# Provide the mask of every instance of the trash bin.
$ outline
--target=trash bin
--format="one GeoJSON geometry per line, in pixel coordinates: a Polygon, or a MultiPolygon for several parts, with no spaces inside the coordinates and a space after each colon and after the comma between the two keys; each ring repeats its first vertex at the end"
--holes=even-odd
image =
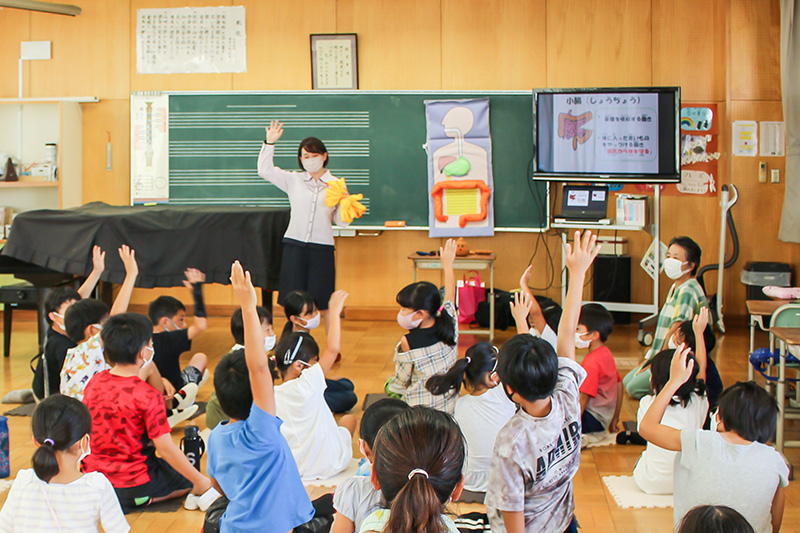
{"type": "Polygon", "coordinates": [[[746,300],[769,300],[770,298],[763,294],[763,287],[768,286],[791,287],[791,267],[788,263],[770,262],[748,262],[741,273],[740,280],[746,287],[746,300]]]}

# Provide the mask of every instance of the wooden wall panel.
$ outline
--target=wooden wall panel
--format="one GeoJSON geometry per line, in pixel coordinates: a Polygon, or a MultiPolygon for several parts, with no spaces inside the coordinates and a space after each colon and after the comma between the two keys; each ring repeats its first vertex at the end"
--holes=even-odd
{"type": "Polygon", "coordinates": [[[730,14],[731,48],[730,52],[731,68],[731,100],[780,100],[780,15],[779,2],[768,0],[730,0],[730,14]]]}
{"type": "MultiPolygon", "coordinates": [[[[0,50],[0,72],[5,73],[0,78],[0,97],[18,97],[18,61],[20,50],[20,42],[30,40],[30,12],[23,10],[0,7],[0,50]]],[[[23,77],[24,81],[25,96],[29,95],[30,81],[30,73],[29,62],[25,62],[23,77]]]]}
{"type": "Polygon", "coordinates": [[[102,99],[111,98],[127,98],[129,94],[129,70],[127,62],[130,55],[130,14],[127,1],[85,0],[81,2],[82,13],[75,17],[38,13],[31,13],[31,40],[48,40],[52,42],[52,59],[48,61],[31,61],[31,96],[51,97],[56,96],[96,96],[102,99]]]}
{"type": "MultiPolygon", "coordinates": [[[[739,260],[727,273],[730,279],[728,305],[729,312],[733,314],[745,314],[745,288],[739,281],[740,273],[748,261],[773,261],[794,263],[795,268],[794,283],[798,282],[797,262],[799,245],[777,241],[784,191],[785,158],[749,157],[733,157],[731,161],[731,182],[737,186],[741,197],[733,212],[736,221],[740,240],[743,244],[739,260]],[[757,182],[759,160],[767,161],[769,169],[776,168],[780,170],[782,183],[776,184],[769,183],[764,184],[757,182]]],[[[779,101],[765,102],[733,101],[731,111],[731,120],[750,120],[765,121],[782,120],[782,107],[779,101]]]]}
{"type": "Polygon", "coordinates": [[[102,100],[98,103],[82,104],[83,120],[83,202],[101,201],[114,205],[130,205],[130,99],[126,99],[102,100]],[[108,172],[106,162],[106,144],[110,137],[112,144],[112,168],[108,172]]]}
{"type": "Polygon", "coordinates": [[[233,5],[232,0],[130,0],[130,57],[129,61],[130,83],[130,91],[224,91],[233,90],[232,73],[206,74],[137,74],[136,55],[136,25],[138,9],[197,7],[210,7],[229,6],[233,5]]]}
{"type": "Polygon", "coordinates": [[[545,16],[546,0],[523,2],[508,0],[489,2],[481,0],[442,0],[442,89],[526,90],[546,86],[546,70],[545,39],[546,21],[545,16]]]}
{"type": "Polygon", "coordinates": [[[575,87],[630,86],[651,85],[652,76],[651,0],[618,0],[614,2],[597,2],[593,0],[547,0],[547,22],[547,86],[552,87],[575,87]]]}
{"type": "Polygon", "coordinates": [[[310,33],[336,33],[336,0],[297,0],[290,2],[265,2],[261,0],[249,0],[235,4],[245,6],[247,15],[247,73],[233,73],[233,90],[310,90],[312,86],[311,80],[310,33]]]}
{"type": "Polygon", "coordinates": [[[358,33],[359,73],[359,89],[386,90],[432,90],[441,88],[441,51],[442,25],[440,0],[408,0],[403,2],[364,0],[340,0],[339,4],[344,4],[341,18],[337,17],[336,32],[358,33]]]}
{"type": "Polygon", "coordinates": [[[653,85],[668,86],[681,86],[683,101],[724,101],[726,89],[726,0],[653,0],[652,29],[653,63],[653,85]],[[687,25],[688,20],[703,21],[698,26],[687,25]]]}

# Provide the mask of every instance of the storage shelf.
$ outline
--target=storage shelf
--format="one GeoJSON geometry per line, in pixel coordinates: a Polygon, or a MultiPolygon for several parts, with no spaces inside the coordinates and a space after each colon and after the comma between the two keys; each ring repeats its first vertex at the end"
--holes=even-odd
{"type": "Polygon", "coordinates": [[[58,181],[26,181],[6,182],[0,181],[0,188],[17,188],[40,187],[58,187],[58,181]]]}

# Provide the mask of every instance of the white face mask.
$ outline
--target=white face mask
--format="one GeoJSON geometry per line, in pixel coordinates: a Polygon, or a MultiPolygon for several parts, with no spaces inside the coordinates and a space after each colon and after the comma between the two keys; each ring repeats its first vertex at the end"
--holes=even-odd
{"type": "Polygon", "coordinates": [[[302,163],[303,167],[307,172],[311,173],[315,173],[319,171],[323,168],[323,156],[316,156],[310,158],[302,159],[302,163]]]}
{"type": "Polygon", "coordinates": [[[668,349],[672,349],[673,350],[677,348],[677,346],[674,341],[674,337],[672,336],[671,336],[668,341],[667,346],[668,349]]]}
{"type": "Polygon", "coordinates": [[[150,346],[145,346],[145,349],[149,350],[151,352],[151,356],[149,359],[145,359],[141,369],[145,369],[146,368],[153,362],[154,356],[154,348],[150,346]]]}
{"type": "Polygon", "coordinates": [[[684,263],[679,260],[675,258],[665,258],[664,265],[664,271],[668,278],[675,280],[679,279],[689,271],[683,271],[682,267],[684,263]]]}
{"type": "Polygon", "coordinates": [[[403,314],[403,310],[399,310],[397,317],[397,321],[399,325],[405,329],[412,330],[419,326],[423,319],[421,316],[419,319],[413,319],[412,317],[415,313],[403,314]]]}
{"type": "Polygon", "coordinates": [[[166,318],[166,319],[175,329],[170,331],[178,331],[182,329],[184,329],[177,325],[174,321],[169,318],[164,317],[166,318]]]}
{"type": "Polygon", "coordinates": [[[321,316],[318,311],[314,316],[306,320],[306,324],[303,327],[310,330],[319,327],[321,320],[321,316]]]}
{"type": "Polygon", "coordinates": [[[591,340],[586,340],[582,339],[582,335],[588,334],[589,332],[583,333],[575,332],[575,347],[579,349],[585,349],[589,347],[591,343],[591,340]]]}
{"type": "Polygon", "coordinates": [[[81,454],[77,462],[77,466],[78,470],[81,470],[82,461],[89,455],[91,454],[91,450],[90,443],[89,444],[88,442],[86,450],[82,446],[81,448],[81,454]]]}
{"type": "Polygon", "coordinates": [[[265,351],[269,352],[271,350],[275,347],[276,341],[276,336],[274,335],[272,336],[265,336],[264,343],[265,351]]]}

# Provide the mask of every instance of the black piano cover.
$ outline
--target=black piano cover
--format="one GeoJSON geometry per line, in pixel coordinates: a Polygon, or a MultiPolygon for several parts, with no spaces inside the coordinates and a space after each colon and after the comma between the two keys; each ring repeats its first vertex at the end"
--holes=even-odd
{"type": "Polygon", "coordinates": [[[146,207],[114,206],[95,201],[75,209],[27,211],[16,215],[8,241],[2,250],[2,254],[60,272],[86,276],[92,269],[91,248],[96,244],[106,251],[106,268],[101,280],[122,284],[125,272],[117,251],[122,244],[127,244],[135,250],[140,272],[135,286],[145,288],[181,286],[185,269],[190,266],[204,272],[209,283],[229,284],[230,264],[237,258],[250,273],[255,286],[275,290],[279,276],[283,235],[288,225],[290,210],[250,207],[212,206],[179,206],[163,205],[146,207]]]}

